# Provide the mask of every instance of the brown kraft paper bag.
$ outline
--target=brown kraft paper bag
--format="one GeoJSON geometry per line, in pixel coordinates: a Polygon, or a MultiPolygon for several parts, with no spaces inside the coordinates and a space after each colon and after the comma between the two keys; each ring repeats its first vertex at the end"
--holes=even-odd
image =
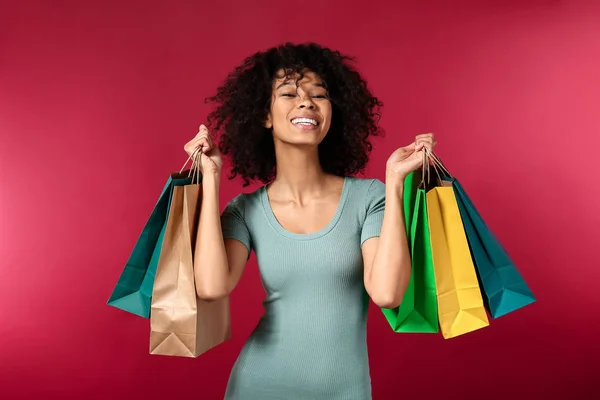
{"type": "MultiPolygon", "coordinates": [[[[150,354],[189,357],[196,357],[229,339],[231,335],[229,301],[228,297],[215,301],[207,302],[200,299],[196,293],[194,271],[194,262],[201,262],[200,256],[194,260],[194,250],[195,246],[202,193],[202,185],[194,182],[192,176],[192,184],[174,187],[169,212],[163,245],[157,269],[152,295],[150,323],[151,327],[150,340],[150,354]]],[[[176,175],[180,178],[189,176],[190,170],[176,175]]]]}

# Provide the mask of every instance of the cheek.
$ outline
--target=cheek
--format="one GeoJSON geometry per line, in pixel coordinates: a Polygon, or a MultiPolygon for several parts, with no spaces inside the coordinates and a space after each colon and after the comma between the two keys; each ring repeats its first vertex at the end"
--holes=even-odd
{"type": "Polygon", "coordinates": [[[332,108],[330,103],[328,106],[324,107],[324,108],[322,111],[323,114],[326,122],[324,127],[328,130],[331,124],[332,116],[332,108]]]}
{"type": "Polygon", "coordinates": [[[273,106],[271,111],[273,118],[274,123],[278,123],[280,124],[286,122],[288,118],[289,111],[289,107],[286,107],[286,104],[283,104],[283,102],[276,102],[273,106]]]}
{"type": "Polygon", "coordinates": [[[326,104],[323,104],[320,109],[321,113],[328,119],[330,120],[332,116],[332,105],[330,102],[326,102],[326,104]]]}

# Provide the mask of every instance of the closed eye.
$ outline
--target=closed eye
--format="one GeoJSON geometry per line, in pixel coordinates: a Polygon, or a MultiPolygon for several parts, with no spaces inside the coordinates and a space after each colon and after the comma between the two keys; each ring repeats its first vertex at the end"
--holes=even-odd
{"type": "MultiPolygon", "coordinates": [[[[297,97],[297,94],[293,93],[284,93],[280,95],[283,97],[297,97]]],[[[329,97],[326,95],[314,95],[313,98],[323,99],[327,99],[329,97]]]]}

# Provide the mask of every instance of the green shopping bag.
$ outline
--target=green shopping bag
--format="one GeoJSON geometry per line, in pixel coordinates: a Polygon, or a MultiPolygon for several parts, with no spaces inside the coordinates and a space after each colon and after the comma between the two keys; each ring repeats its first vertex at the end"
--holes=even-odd
{"type": "Polygon", "coordinates": [[[436,289],[432,255],[427,217],[427,206],[425,194],[425,190],[419,186],[422,174],[419,170],[407,175],[404,186],[404,212],[407,231],[407,235],[412,262],[411,277],[402,301],[399,307],[392,309],[382,308],[382,311],[391,327],[395,332],[410,333],[437,333],[439,329],[436,289]]]}
{"type": "Polygon", "coordinates": [[[151,299],[155,276],[165,232],[167,218],[174,186],[182,186],[189,185],[192,180],[189,170],[171,174],[161,193],[159,198],[136,243],[107,303],[109,305],[127,312],[146,318],[150,318],[151,299]]]}

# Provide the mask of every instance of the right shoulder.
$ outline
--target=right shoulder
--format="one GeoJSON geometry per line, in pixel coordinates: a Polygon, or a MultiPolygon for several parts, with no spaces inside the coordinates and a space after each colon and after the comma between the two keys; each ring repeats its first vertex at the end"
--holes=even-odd
{"type": "Polygon", "coordinates": [[[230,211],[234,211],[244,217],[249,211],[256,207],[260,205],[260,194],[263,188],[261,187],[249,193],[241,193],[229,200],[225,208],[224,212],[230,211]]]}

